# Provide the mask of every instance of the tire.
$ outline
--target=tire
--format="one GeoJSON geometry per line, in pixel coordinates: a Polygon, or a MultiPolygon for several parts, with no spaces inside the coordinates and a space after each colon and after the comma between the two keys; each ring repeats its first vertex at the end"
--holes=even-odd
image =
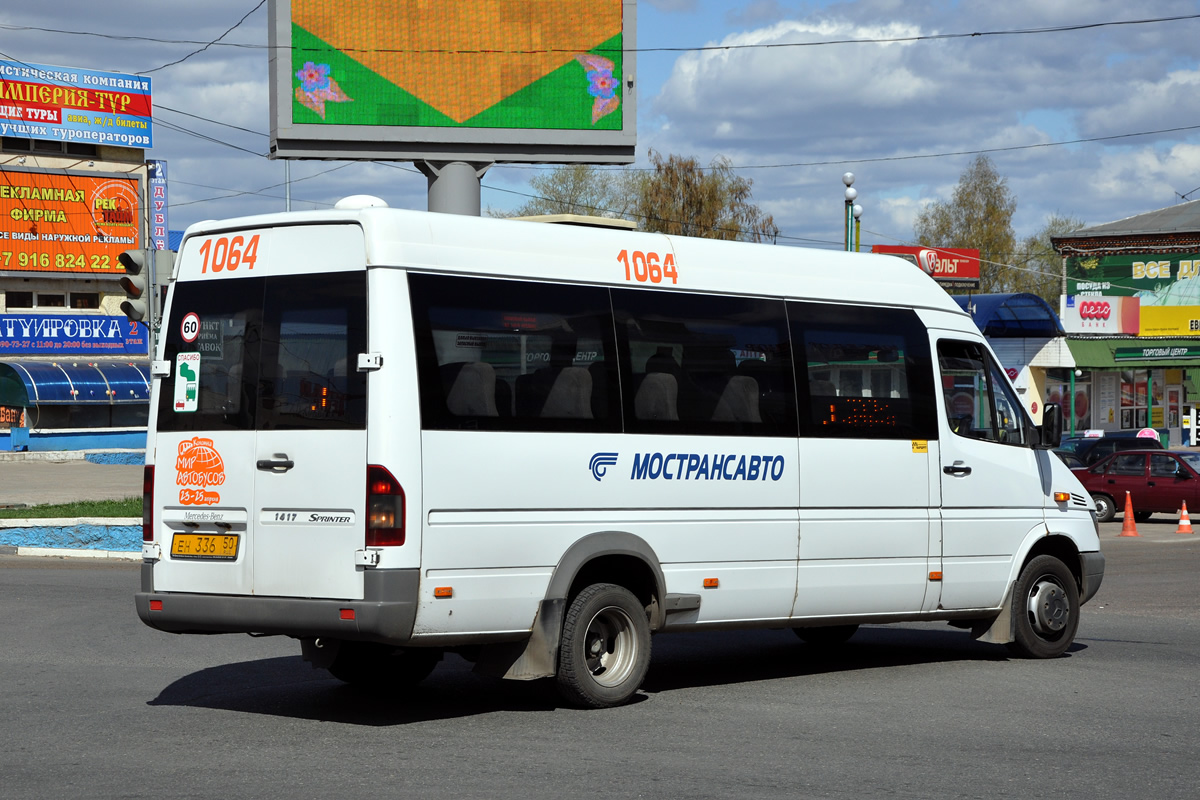
{"type": "Polygon", "coordinates": [[[557,681],[560,692],[566,700],[581,707],[605,708],[623,705],[637,692],[648,670],[651,650],[649,625],[645,608],[639,600],[625,588],[612,584],[593,584],[578,592],[566,612],[559,647],[557,681]]]}
{"type": "Polygon", "coordinates": [[[1007,646],[1014,654],[1024,658],[1046,659],[1062,655],[1074,640],[1080,617],[1077,585],[1069,569],[1057,558],[1047,555],[1040,555],[1031,560],[1022,570],[1014,588],[1013,601],[1014,627],[1014,641],[1007,646]]]}
{"type": "Polygon", "coordinates": [[[342,641],[339,646],[338,652],[327,669],[336,678],[346,683],[363,688],[400,690],[418,683],[428,677],[442,657],[441,650],[422,648],[402,649],[370,642],[342,641]]]}
{"type": "Polygon", "coordinates": [[[1144,522],[1150,519],[1153,513],[1149,511],[1135,511],[1133,516],[1136,522],[1144,522]]]}
{"type": "Polygon", "coordinates": [[[1115,503],[1110,496],[1103,494],[1095,494],[1091,496],[1096,507],[1097,521],[1102,523],[1111,521],[1115,515],[1116,511],[1115,503]]]}
{"type": "Polygon", "coordinates": [[[814,646],[827,647],[837,646],[845,643],[855,634],[859,627],[857,624],[848,625],[802,628],[792,628],[793,632],[806,643],[814,646]]]}

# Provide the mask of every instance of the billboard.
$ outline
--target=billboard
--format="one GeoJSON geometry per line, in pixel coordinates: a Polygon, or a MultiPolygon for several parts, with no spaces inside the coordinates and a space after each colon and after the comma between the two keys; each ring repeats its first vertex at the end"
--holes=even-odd
{"type": "Polygon", "coordinates": [[[1133,253],[1104,256],[1071,256],[1066,259],[1067,286],[1069,294],[1081,295],[1134,296],[1139,298],[1142,306],[1200,306],[1200,271],[1200,252],[1186,253],[1133,253]]]}
{"type": "Polygon", "coordinates": [[[153,145],[151,79],[146,77],[65,67],[48,66],[0,59],[0,136],[150,149],[153,145]]]}
{"type": "Polygon", "coordinates": [[[124,273],[117,261],[122,250],[139,247],[140,196],[138,178],[125,175],[114,176],[6,169],[0,172],[0,273],[9,272],[65,273],[89,276],[118,276],[124,273]]]}
{"type": "Polygon", "coordinates": [[[423,0],[359,0],[350,14],[344,6],[321,0],[270,0],[271,156],[485,162],[632,163],[636,138],[634,91],[636,3],[632,0],[458,0],[446,3],[423,0]]]}
{"type": "Polygon", "coordinates": [[[978,288],[980,284],[980,272],[979,249],[917,247],[906,246],[872,245],[871,253],[895,255],[920,268],[944,286],[955,288],[978,288]]]}

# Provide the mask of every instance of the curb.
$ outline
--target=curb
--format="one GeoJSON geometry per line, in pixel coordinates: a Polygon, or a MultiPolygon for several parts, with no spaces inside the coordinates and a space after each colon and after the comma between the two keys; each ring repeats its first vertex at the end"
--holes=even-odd
{"type": "Polygon", "coordinates": [[[98,518],[0,519],[0,545],[6,549],[15,548],[16,555],[53,555],[100,558],[140,558],[142,541],[141,518],[98,518]]]}
{"type": "Polygon", "coordinates": [[[60,463],[79,461],[108,465],[119,464],[145,464],[145,449],[97,449],[93,450],[24,451],[0,451],[0,462],[17,462],[42,461],[60,463]]]}
{"type": "Polygon", "coordinates": [[[38,547],[17,547],[5,545],[0,545],[0,555],[38,557],[77,558],[85,558],[97,560],[140,561],[142,557],[140,552],[38,547]]]}

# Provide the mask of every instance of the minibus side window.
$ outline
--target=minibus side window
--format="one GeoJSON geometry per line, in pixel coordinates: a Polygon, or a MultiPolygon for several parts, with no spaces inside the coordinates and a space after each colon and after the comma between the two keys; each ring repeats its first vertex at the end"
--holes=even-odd
{"type": "Polygon", "coordinates": [[[210,431],[255,430],[256,391],[262,306],[265,288],[265,278],[247,278],[238,280],[181,282],[174,285],[170,319],[163,326],[165,359],[171,364],[171,373],[160,382],[157,426],[160,431],[210,431]],[[179,353],[199,354],[199,370],[192,379],[179,375],[179,353]],[[193,385],[176,387],[176,382],[186,380],[193,385]]]}
{"type": "Polygon", "coordinates": [[[941,372],[946,413],[950,428],[957,435],[1015,445],[1026,445],[1026,418],[1001,369],[978,342],[943,340],[938,343],[939,363],[941,372]]]}
{"type": "Polygon", "coordinates": [[[626,426],[629,432],[719,435],[794,436],[796,431],[795,389],[785,311],[783,301],[638,290],[613,289],[612,294],[621,358],[621,380],[626,426]]]}
{"type": "Polygon", "coordinates": [[[422,422],[424,429],[459,430],[616,432],[622,430],[611,308],[607,292],[604,288],[504,280],[409,274],[417,353],[422,422]]]}
{"type": "Polygon", "coordinates": [[[912,310],[877,308],[823,303],[789,302],[788,310],[799,382],[800,436],[829,438],[912,439],[937,439],[937,424],[932,364],[927,333],[912,310]]]}

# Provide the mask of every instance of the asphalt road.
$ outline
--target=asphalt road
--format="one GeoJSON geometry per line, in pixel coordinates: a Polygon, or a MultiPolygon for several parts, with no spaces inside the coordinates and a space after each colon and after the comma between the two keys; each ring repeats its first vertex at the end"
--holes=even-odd
{"type": "Polygon", "coordinates": [[[300,661],[296,644],[279,638],[171,636],[142,627],[132,608],[138,566],[36,558],[0,557],[0,599],[5,637],[0,653],[0,796],[15,798],[356,797],[522,798],[961,797],[1192,798],[1200,781],[1200,536],[1176,536],[1174,519],[1139,523],[1140,538],[1116,538],[1119,522],[1103,526],[1108,571],[1098,597],[1085,608],[1077,642],[1066,657],[1051,661],[1008,660],[1005,648],[977,643],[942,624],[867,627],[836,653],[816,651],[785,630],[657,636],[651,672],[637,701],[623,708],[589,713],[561,706],[547,682],[515,683],[477,677],[453,655],[411,697],[359,694],[300,661]]]}

